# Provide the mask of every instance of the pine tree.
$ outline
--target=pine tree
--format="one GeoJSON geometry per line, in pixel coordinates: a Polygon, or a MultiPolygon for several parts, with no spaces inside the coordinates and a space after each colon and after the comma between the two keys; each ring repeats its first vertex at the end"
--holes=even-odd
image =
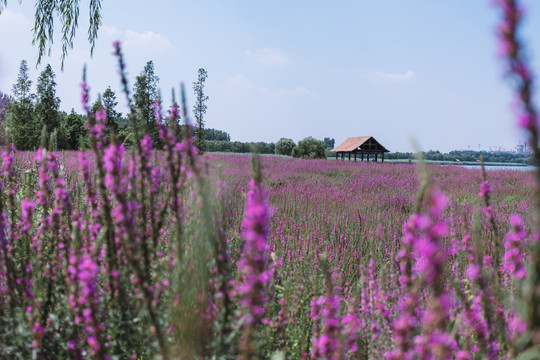
{"type": "Polygon", "coordinates": [[[60,122],[60,116],[59,111],[60,99],[56,95],[56,88],[55,75],[49,63],[41,73],[38,79],[37,88],[37,93],[36,114],[41,126],[46,126],[48,132],[52,133],[59,128],[60,122]]]}
{"type": "Polygon", "coordinates": [[[39,145],[41,129],[35,115],[34,103],[35,95],[31,93],[31,88],[32,82],[28,76],[28,68],[26,60],[22,60],[20,66],[17,82],[13,85],[12,90],[14,99],[9,108],[6,124],[8,139],[20,150],[31,150],[37,148],[39,145]]]}
{"type": "Polygon", "coordinates": [[[204,151],[204,118],[204,114],[206,114],[207,106],[206,101],[210,98],[204,94],[204,84],[207,78],[207,72],[204,68],[200,68],[198,72],[198,81],[193,83],[193,87],[196,97],[196,101],[193,109],[195,118],[195,144],[201,153],[204,151]]]}
{"type": "Polygon", "coordinates": [[[20,102],[27,104],[26,100],[34,101],[34,96],[31,92],[31,88],[32,82],[28,77],[28,68],[26,60],[22,60],[20,66],[17,81],[13,86],[12,89],[15,99],[20,102]]]}
{"type": "Polygon", "coordinates": [[[9,106],[12,100],[9,95],[4,93],[0,90],[0,124],[2,124],[5,119],[9,106]]]}
{"type": "Polygon", "coordinates": [[[153,105],[158,97],[157,85],[160,79],[154,74],[154,66],[152,61],[148,61],[139,76],[137,76],[134,88],[134,94],[135,106],[139,113],[139,129],[144,130],[149,134],[152,139],[155,148],[161,148],[162,146],[159,136],[159,132],[154,115],[153,105]]]}
{"type": "Polygon", "coordinates": [[[118,122],[121,117],[120,113],[116,112],[116,107],[118,103],[116,99],[115,93],[114,93],[109,86],[105,91],[102,96],[102,100],[103,106],[106,111],[107,115],[106,122],[107,132],[107,136],[110,141],[111,138],[111,133],[118,134],[118,122]]]}
{"type": "Polygon", "coordinates": [[[0,146],[2,146],[6,145],[5,128],[5,122],[10,104],[12,100],[9,95],[6,94],[0,91],[0,146]]]}

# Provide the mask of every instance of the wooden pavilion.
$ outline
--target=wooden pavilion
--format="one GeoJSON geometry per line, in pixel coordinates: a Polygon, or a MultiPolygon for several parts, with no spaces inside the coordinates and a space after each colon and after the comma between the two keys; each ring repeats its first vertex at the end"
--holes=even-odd
{"type": "Polygon", "coordinates": [[[341,160],[345,160],[345,155],[348,155],[348,160],[351,161],[351,155],[354,156],[355,163],[359,154],[362,162],[365,154],[368,162],[371,154],[376,163],[380,153],[381,157],[381,161],[384,162],[384,153],[391,152],[383,146],[372,136],[365,136],[361,137],[351,137],[346,139],[343,143],[331,150],[331,151],[336,153],[336,159],[339,159],[341,154],[341,160]]]}

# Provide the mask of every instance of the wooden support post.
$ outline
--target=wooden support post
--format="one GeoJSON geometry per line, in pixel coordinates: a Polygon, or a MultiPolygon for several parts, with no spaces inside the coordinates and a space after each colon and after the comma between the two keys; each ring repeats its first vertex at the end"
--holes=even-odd
{"type": "Polygon", "coordinates": [[[375,153],[375,162],[377,162],[378,153],[375,153]]]}
{"type": "Polygon", "coordinates": [[[351,154],[349,151],[348,156],[348,161],[352,160],[351,159],[351,154]]]}
{"type": "Polygon", "coordinates": [[[336,160],[338,160],[339,154],[339,152],[336,152],[336,160]]]}
{"type": "Polygon", "coordinates": [[[384,163],[384,151],[382,154],[382,161],[380,162],[384,163]]]}
{"type": "Polygon", "coordinates": [[[361,160],[363,163],[364,159],[364,154],[362,151],[361,156],[361,160]]]}
{"type": "Polygon", "coordinates": [[[354,162],[358,161],[357,160],[357,154],[355,150],[354,157],[354,162]]]}

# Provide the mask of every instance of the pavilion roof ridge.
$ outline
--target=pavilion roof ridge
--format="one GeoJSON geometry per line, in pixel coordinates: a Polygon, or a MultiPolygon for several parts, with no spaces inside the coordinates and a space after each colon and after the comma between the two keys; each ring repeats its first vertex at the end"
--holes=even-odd
{"type": "Polygon", "coordinates": [[[355,150],[365,143],[370,139],[376,143],[381,149],[381,151],[390,152],[386,148],[379,143],[373,136],[361,136],[357,137],[349,137],[342,143],[331,150],[333,152],[350,152],[355,150]]]}

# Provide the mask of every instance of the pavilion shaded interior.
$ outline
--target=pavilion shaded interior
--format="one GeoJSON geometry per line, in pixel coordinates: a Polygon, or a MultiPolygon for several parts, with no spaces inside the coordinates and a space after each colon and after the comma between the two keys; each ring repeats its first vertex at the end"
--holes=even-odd
{"type": "Polygon", "coordinates": [[[336,159],[344,160],[345,159],[357,161],[357,159],[363,162],[365,157],[369,163],[371,157],[376,163],[380,154],[382,163],[384,160],[384,153],[391,152],[383,146],[372,136],[364,136],[362,137],[353,137],[347,138],[344,142],[333,149],[331,151],[336,153],[336,159]]]}

